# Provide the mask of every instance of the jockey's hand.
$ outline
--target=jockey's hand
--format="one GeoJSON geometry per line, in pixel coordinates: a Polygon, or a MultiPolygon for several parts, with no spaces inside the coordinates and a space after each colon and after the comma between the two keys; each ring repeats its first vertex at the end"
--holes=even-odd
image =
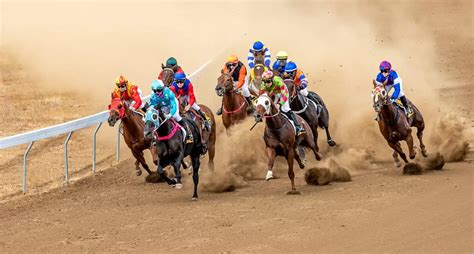
{"type": "Polygon", "coordinates": [[[169,119],[173,116],[170,114],[166,114],[165,117],[167,119],[169,119]]]}
{"type": "Polygon", "coordinates": [[[185,107],[185,111],[189,111],[191,107],[190,105],[186,105],[185,107]]]}
{"type": "Polygon", "coordinates": [[[280,109],[281,108],[281,104],[279,103],[277,104],[276,105],[277,109],[280,109]]]}
{"type": "Polygon", "coordinates": [[[129,108],[131,111],[136,111],[136,110],[133,105],[130,105],[129,108]]]}

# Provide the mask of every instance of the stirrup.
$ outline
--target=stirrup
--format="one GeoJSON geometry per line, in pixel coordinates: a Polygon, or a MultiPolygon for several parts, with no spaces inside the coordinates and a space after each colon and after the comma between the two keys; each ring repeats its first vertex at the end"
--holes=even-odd
{"type": "Polygon", "coordinates": [[[193,137],[191,136],[187,136],[186,139],[186,144],[190,144],[194,142],[193,139],[193,137]]]}
{"type": "Polygon", "coordinates": [[[305,128],[300,128],[297,132],[297,136],[300,136],[306,133],[307,132],[303,129],[305,128]]]}

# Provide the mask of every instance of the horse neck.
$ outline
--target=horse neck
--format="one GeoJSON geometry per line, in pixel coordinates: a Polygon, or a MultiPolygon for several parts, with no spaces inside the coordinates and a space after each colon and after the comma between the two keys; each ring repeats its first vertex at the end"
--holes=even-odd
{"type": "Polygon", "coordinates": [[[144,128],[144,124],[139,124],[142,122],[141,119],[136,118],[136,117],[133,112],[127,110],[125,113],[127,116],[121,119],[123,125],[125,130],[131,133],[138,133],[138,132],[142,133],[144,128]]]}
{"type": "Polygon", "coordinates": [[[157,134],[162,137],[163,136],[167,136],[171,131],[174,126],[171,119],[170,119],[160,126],[157,130],[157,134]]]}
{"type": "Polygon", "coordinates": [[[388,103],[390,104],[385,104],[382,106],[381,115],[385,122],[389,123],[397,120],[396,117],[397,110],[392,103],[388,103]]]}
{"type": "Polygon", "coordinates": [[[224,107],[225,105],[226,110],[233,110],[238,108],[239,107],[240,107],[241,102],[241,98],[238,97],[240,97],[237,93],[233,92],[226,92],[224,95],[223,101],[224,107]]]}
{"type": "Polygon", "coordinates": [[[266,124],[268,128],[273,129],[278,129],[282,127],[284,123],[285,120],[283,115],[281,113],[277,114],[278,111],[274,105],[272,105],[271,114],[274,117],[270,117],[266,118],[266,124]]]}

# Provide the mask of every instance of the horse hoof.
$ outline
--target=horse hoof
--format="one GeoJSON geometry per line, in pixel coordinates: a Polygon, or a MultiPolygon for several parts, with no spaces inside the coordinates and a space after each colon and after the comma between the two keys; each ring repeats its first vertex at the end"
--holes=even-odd
{"type": "Polygon", "coordinates": [[[395,162],[395,166],[398,168],[400,168],[402,165],[402,163],[400,162],[395,162]]]}
{"type": "Polygon", "coordinates": [[[190,200],[193,201],[198,201],[198,198],[196,197],[194,197],[190,200]]]}
{"type": "Polygon", "coordinates": [[[273,175],[272,171],[268,171],[266,176],[265,179],[267,181],[271,180],[272,178],[273,180],[273,175]]]}
{"type": "Polygon", "coordinates": [[[427,151],[423,149],[422,152],[422,156],[424,157],[428,157],[428,155],[427,151]]]}
{"type": "Polygon", "coordinates": [[[290,195],[300,195],[302,194],[298,191],[296,190],[293,190],[289,191],[285,194],[290,195]]]}
{"type": "Polygon", "coordinates": [[[136,170],[135,172],[136,176],[141,176],[142,175],[142,171],[140,170],[136,170]]]}
{"type": "Polygon", "coordinates": [[[178,183],[174,186],[176,190],[177,188],[178,190],[183,188],[183,184],[179,183],[178,183]]]}
{"type": "Polygon", "coordinates": [[[321,160],[322,156],[319,152],[316,152],[315,155],[316,158],[319,162],[321,160]]]}
{"type": "Polygon", "coordinates": [[[328,140],[327,142],[330,147],[331,145],[331,147],[336,145],[336,142],[333,140],[328,140]]]}

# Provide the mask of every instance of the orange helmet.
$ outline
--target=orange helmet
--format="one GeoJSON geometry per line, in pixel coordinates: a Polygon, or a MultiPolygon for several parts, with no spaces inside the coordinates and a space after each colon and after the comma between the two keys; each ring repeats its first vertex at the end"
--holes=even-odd
{"type": "Polygon", "coordinates": [[[122,84],[126,84],[126,85],[128,84],[128,80],[125,76],[121,75],[120,75],[116,78],[115,83],[118,86],[122,84]]]}
{"type": "Polygon", "coordinates": [[[227,63],[237,63],[239,60],[237,56],[235,55],[230,55],[227,59],[227,63]]]}

